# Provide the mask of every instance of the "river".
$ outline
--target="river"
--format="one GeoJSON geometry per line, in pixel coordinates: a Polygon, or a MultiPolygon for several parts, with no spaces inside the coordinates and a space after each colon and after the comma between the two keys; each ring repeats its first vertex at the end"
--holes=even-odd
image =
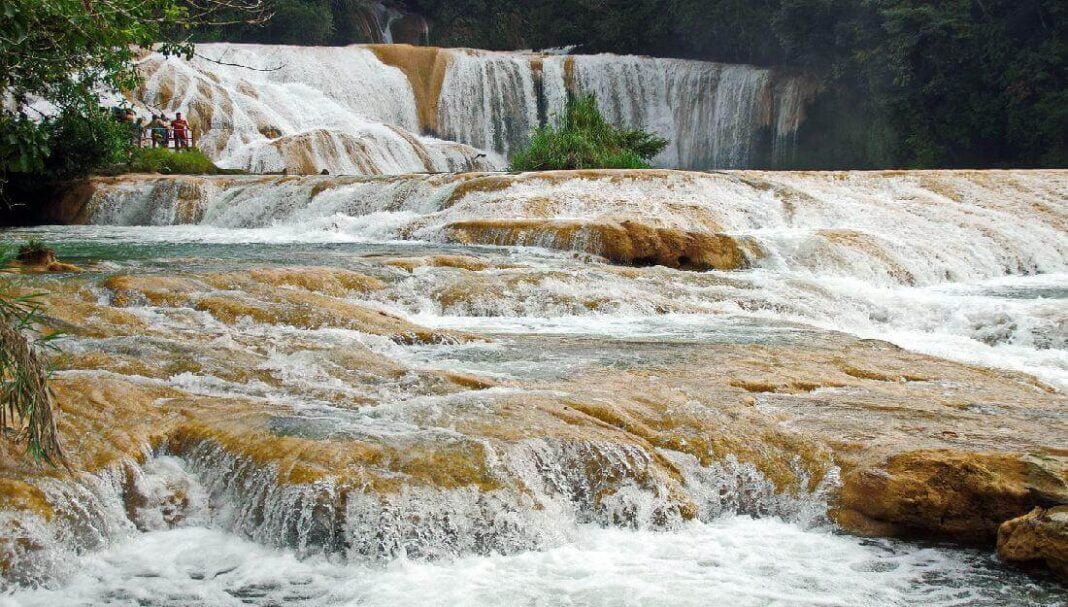
{"type": "Polygon", "coordinates": [[[66,447],[88,472],[75,480],[33,478],[53,514],[20,505],[18,542],[3,545],[10,585],[0,605],[1062,605],[1065,592],[1048,574],[1029,575],[1003,566],[989,549],[845,534],[830,518],[846,474],[891,455],[925,448],[1037,452],[1063,439],[1068,363],[1068,268],[1063,173],[1011,173],[586,175],[548,182],[521,176],[490,188],[469,183],[492,176],[364,178],[132,178],[103,183],[79,214],[87,224],[8,230],[6,243],[39,237],[85,272],[27,277],[27,288],[45,290],[50,323],[67,332],[55,357],[66,447]],[[661,253],[678,233],[712,232],[729,253],[688,250],[679,268],[625,263],[661,253]],[[623,254],[604,234],[631,238],[623,254]]]}

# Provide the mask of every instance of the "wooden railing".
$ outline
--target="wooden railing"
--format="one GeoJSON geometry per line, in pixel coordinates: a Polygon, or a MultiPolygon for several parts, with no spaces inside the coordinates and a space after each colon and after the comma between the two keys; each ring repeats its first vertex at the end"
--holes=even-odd
{"type": "Polygon", "coordinates": [[[173,149],[192,149],[196,148],[197,138],[193,129],[185,129],[183,133],[178,132],[174,129],[170,128],[163,129],[159,128],[144,128],[138,142],[139,147],[161,147],[173,149]],[[165,134],[160,132],[165,130],[165,134]]]}

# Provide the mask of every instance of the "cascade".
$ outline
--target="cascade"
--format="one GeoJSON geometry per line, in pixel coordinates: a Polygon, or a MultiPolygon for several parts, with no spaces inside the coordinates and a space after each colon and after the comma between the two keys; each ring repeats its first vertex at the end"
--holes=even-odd
{"type": "Polygon", "coordinates": [[[610,55],[576,56],[429,48],[386,44],[337,48],[314,48],[229,44],[203,44],[192,61],[150,54],[139,63],[147,81],[133,96],[144,112],[185,110],[206,153],[224,167],[261,172],[317,173],[324,167],[334,174],[389,174],[505,168],[508,155],[525,144],[532,129],[561,115],[568,95],[595,94],[607,118],[621,126],[649,129],[669,139],[671,145],[654,161],[661,166],[699,169],[768,166],[790,158],[793,139],[813,90],[807,78],[749,66],[610,55]]]}
{"type": "MultiPolygon", "coordinates": [[[[1064,487],[1063,414],[1068,377],[1066,171],[939,171],[808,173],[652,170],[347,176],[130,176],[93,178],[52,209],[63,225],[22,228],[7,234],[13,243],[39,237],[85,271],[23,276],[26,293],[44,292],[41,313],[64,334],[52,359],[61,435],[77,474],[50,474],[10,456],[0,460],[0,584],[18,605],[122,603],[171,604],[514,603],[516,591],[535,605],[557,597],[676,604],[715,602],[704,581],[743,604],[767,604],[770,595],[835,604],[1060,605],[1056,583],[999,567],[986,552],[853,537],[832,529],[888,535],[903,529],[992,546],[1003,522],[1026,530],[1064,487]],[[608,572],[622,568],[636,586],[619,586],[608,572]]],[[[413,89],[411,106],[374,110],[415,128],[449,113],[421,109],[413,89]]],[[[406,85],[408,73],[447,78],[433,53],[382,76],[406,85]]],[[[551,79],[577,68],[546,61],[530,80],[535,97],[544,97],[551,79]]],[[[737,79],[728,97],[746,96],[761,80],[701,69],[700,78],[737,79]]],[[[519,72],[506,55],[462,73],[519,72]]]]}
{"type": "MultiPolygon", "coordinates": [[[[658,265],[694,270],[753,270],[749,280],[761,295],[743,305],[748,312],[881,336],[893,335],[903,344],[967,361],[988,362],[994,356],[966,344],[1023,348],[999,355],[1001,362],[1062,385],[1068,380],[1068,361],[1062,358],[1064,315],[1042,297],[1009,305],[997,297],[942,300],[939,293],[957,285],[1025,277],[1059,276],[1068,270],[1064,207],[1055,201],[1067,187],[1063,172],[770,173],[747,171],[708,174],[660,171],[590,171],[507,175],[486,174],[361,177],[140,177],[97,180],[95,187],[60,206],[58,220],[117,226],[198,226],[223,231],[220,237],[289,242],[355,242],[404,241],[469,246],[542,247],[628,265],[658,265]],[[948,333],[961,342],[931,337],[948,333]]],[[[738,295],[732,288],[716,294],[694,284],[702,294],[659,296],[609,282],[595,305],[642,315],[656,310],[683,313],[723,312],[738,295]]],[[[562,293],[544,300],[461,300],[449,305],[413,300],[411,312],[512,315],[544,314],[543,305],[572,314],[594,304],[571,300],[567,286],[562,293]]]]}
{"type": "Polygon", "coordinates": [[[427,4],[382,0],[335,0],[338,36],[368,43],[340,48],[201,43],[188,60],[145,50],[136,60],[144,82],[126,95],[141,115],[182,112],[222,175],[96,175],[73,184],[42,211],[56,223],[0,231],[4,247],[46,242],[49,263],[11,262],[3,299],[34,307],[13,330],[50,337],[38,353],[48,369],[45,385],[6,368],[0,388],[49,391],[65,466],[47,466],[22,452],[38,425],[5,414],[0,443],[0,606],[107,605],[202,607],[237,605],[641,605],[677,607],[799,605],[1063,607],[1068,547],[1068,170],[774,171],[798,164],[798,135],[817,90],[814,78],[784,69],[651,57],[428,47],[429,23],[410,10],[427,4]],[[509,159],[541,127],[558,125],[570,99],[593,94],[607,121],[667,138],[651,169],[508,172],[509,159]]]}
{"type": "Polygon", "coordinates": [[[414,175],[372,178],[266,177],[173,178],[143,177],[98,181],[98,187],[60,220],[112,225],[198,224],[230,228],[306,228],[311,235],[342,219],[344,226],[363,217],[392,215],[393,221],[358,224],[382,237],[443,242],[455,241],[457,228],[476,243],[511,245],[505,232],[529,234],[531,241],[565,232],[564,238],[549,237],[544,246],[612,257],[618,241],[640,229],[686,234],[691,241],[699,235],[725,235],[751,243],[750,260],[755,267],[863,280],[874,284],[923,285],[1065,271],[1068,246],[1063,233],[1066,220],[1063,207],[1053,202],[1066,186],[1059,172],[772,173],[742,171],[710,174],[660,171],[590,171],[518,174],[414,175]],[[949,233],[943,227],[948,220],[956,227],[949,233]]]}
{"type": "Polygon", "coordinates": [[[371,50],[355,47],[340,49],[220,44],[198,46],[198,55],[190,62],[151,54],[139,63],[146,82],[134,95],[150,112],[158,109],[170,115],[184,109],[198,137],[198,146],[221,166],[259,172],[287,172],[315,174],[324,168],[332,173],[367,174],[450,171],[459,169],[496,168],[492,162],[476,159],[478,151],[466,145],[418,136],[417,110],[410,85],[402,73],[381,63],[371,50]]]}
{"type": "Polygon", "coordinates": [[[449,53],[448,65],[438,101],[437,133],[447,139],[461,141],[482,149],[493,150],[505,155],[526,141],[530,131],[538,125],[537,102],[533,72],[530,57],[505,53],[471,53],[459,51],[449,53]]]}

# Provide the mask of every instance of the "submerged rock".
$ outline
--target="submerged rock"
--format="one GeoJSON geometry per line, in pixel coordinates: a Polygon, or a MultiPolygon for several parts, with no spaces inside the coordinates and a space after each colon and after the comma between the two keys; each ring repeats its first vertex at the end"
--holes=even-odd
{"type": "Polygon", "coordinates": [[[75,265],[59,261],[54,251],[46,248],[40,248],[32,250],[20,250],[18,256],[8,264],[7,270],[25,274],[56,272],[79,272],[83,269],[75,265]]]}

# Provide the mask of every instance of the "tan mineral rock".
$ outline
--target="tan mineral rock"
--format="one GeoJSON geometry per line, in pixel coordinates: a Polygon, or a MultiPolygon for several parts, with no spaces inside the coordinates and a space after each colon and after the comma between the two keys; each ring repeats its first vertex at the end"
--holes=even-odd
{"type": "Polygon", "coordinates": [[[482,244],[512,246],[536,246],[598,255],[616,263],[641,266],[660,265],[674,268],[698,270],[733,270],[747,268],[762,253],[752,240],[720,234],[691,231],[655,226],[634,219],[586,221],[570,221],[523,219],[475,220],[451,223],[445,228],[449,239],[460,244],[482,244]]]}
{"type": "Polygon", "coordinates": [[[987,542],[992,540],[1002,522],[1028,511],[1035,505],[1035,490],[1029,483],[1027,466],[1019,455],[1010,453],[990,453],[943,449],[912,451],[893,456],[879,466],[857,470],[845,475],[840,503],[843,511],[853,511],[839,516],[847,525],[858,520],[876,521],[903,534],[933,534],[967,542],[987,542]]]}
{"type": "MultiPolygon", "coordinates": [[[[140,462],[156,448],[182,458],[210,445],[246,464],[241,475],[269,470],[279,485],[334,484],[339,505],[353,492],[394,494],[414,487],[531,494],[529,485],[501,462],[535,447],[578,455],[566,461],[575,497],[589,511],[605,510],[627,490],[656,491],[663,511],[691,519],[704,507],[687,488],[696,467],[744,466],[778,494],[800,496],[827,490],[836,522],[850,531],[880,535],[937,536],[992,545],[1000,530],[1002,558],[1063,565],[1063,506],[1068,500],[1068,452],[1063,451],[1065,396],[1027,376],[960,364],[837,333],[806,330],[802,339],[751,343],[610,343],[614,357],[547,379],[501,379],[431,368],[389,356],[396,343],[462,343],[473,336],[421,326],[375,307],[403,268],[448,266],[450,281],[429,295],[445,307],[509,289],[536,288],[539,279],[564,280],[567,276],[553,270],[484,271],[479,259],[443,256],[414,260],[378,259],[379,268],[257,268],[241,271],[31,277],[47,284],[47,323],[90,345],[57,355],[56,391],[62,440],[75,468],[89,472],[119,471],[131,483],[130,462],[140,462]],[[352,412],[370,413],[361,423],[392,417],[404,433],[344,432],[341,423],[352,412]],[[340,416],[315,427],[290,402],[302,397],[327,405],[340,416]],[[331,342],[331,333],[362,332],[361,341],[331,342]],[[620,365],[632,347],[640,364],[620,365]]],[[[0,465],[4,509],[53,517],[54,507],[33,482],[57,473],[32,467],[6,451],[0,465]]],[[[159,498],[175,523],[182,516],[184,488],[176,485],[159,498]]],[[[517,346],[533,351],[561,346],[519,336],[517,346]]],[[[131,489],[127,506],[135,511],[152,496],[131,489]]],[[[730,281],[729,277],[678,273],[681,280],[730,281]]],[[[742,491],[737,507],[754,511],[757,498],[742,491]]],[[[609,345],[578,341],[565,344],[602,353],[609,345]]],[[[626,268],[628,277],[667,271],[661,268],[626,268]]]]}
{"type": "Polygon", "coordinates": [[[1027,514],[1002,523],[998,531],[997,549],[999,557],[1005,561],[1019,563],[1045,562],[1052,571],[1064,581],[1068,583],[1068,506],[1058,506],[1047,509],[1036,508],[1027,514]]]}

